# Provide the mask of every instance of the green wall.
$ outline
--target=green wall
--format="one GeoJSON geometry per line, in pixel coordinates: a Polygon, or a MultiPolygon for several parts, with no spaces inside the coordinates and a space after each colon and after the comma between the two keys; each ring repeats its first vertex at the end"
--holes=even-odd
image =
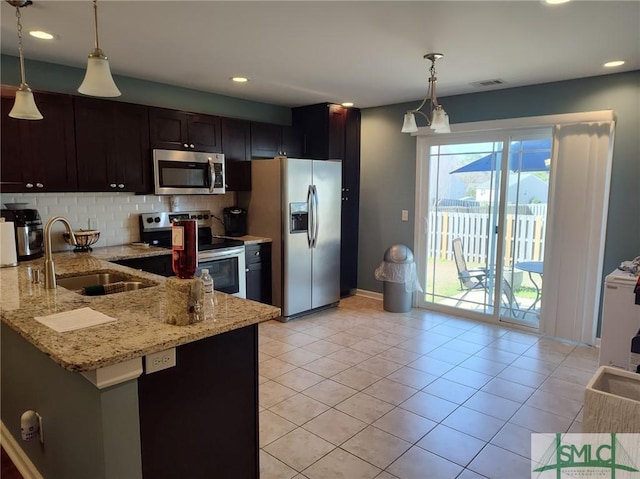
{"type": "MultiPolygon", "coordinates": [[[[115,100],[220,116],[287,125],[291,125],[291,108],[284,107],[230,97],[128,77],[114,75],[115,80],[123,95],[115,100]]],[[[32,90],[38,90],[80,95],[77,90],[84,77],[84,69],[31,60],[25,60],[25,66],[27,81],[32,90]]],[[[17,56],[0,55],[0,80],[2,84],[18,86],[20,82],[19,63],[17,56]]]]}
{"type": "MultiPolygon", "coordinates": [[[[452,120],[452,130],[456,123],[612,109],[617,116],[604,265],[604,274],[611,272],[621,261],[631,259],[640,253],[640,71],[631,72],[480,93],[439,98],[452,120]]],[[[358,288],[365,290],[382,292],[382,283],[374,279],[373,272],[382,259],[384,251],[393,244],[401,243],[413,248],[414,238],[416,138],[400,132],[404,112],[419,105],[419,99],[414,102],[367,109],[362,110],[362,129],[359,270],[358,288]],[[410,222],[401,222],[401,209],[410,210],[410,222]]]]}

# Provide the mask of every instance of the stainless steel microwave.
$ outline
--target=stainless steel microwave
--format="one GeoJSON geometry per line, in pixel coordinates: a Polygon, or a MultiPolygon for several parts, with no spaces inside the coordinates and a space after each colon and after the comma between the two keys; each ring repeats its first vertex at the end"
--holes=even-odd
{"type": "Polygon", "coordinates": [[[153,149],[154,194],[159,195],[202,194],[225,194],[225,166],[223,154],[172,150],[165,150],[153,149]]]}

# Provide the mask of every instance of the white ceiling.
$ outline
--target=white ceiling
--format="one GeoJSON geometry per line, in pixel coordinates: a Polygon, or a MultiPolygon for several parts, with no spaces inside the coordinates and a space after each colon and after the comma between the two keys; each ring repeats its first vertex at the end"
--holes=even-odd
{"type": "MultiPolygon", "coordinates": [[[[360,108],[418,100],[425,95],[429,62],[422,58],[428,52],[442,52],[446,56],[436,64],[439,96],[483,91],[470,83],[500,78],[505,88],[640,69],[640,1],[576,1],[552,7],[537,1],[321,1],[128,1],[102,0],[98,2],[100,46],[109,57],[112,73],[290,107],[328,101],[333,102],[353,101],[360,108]],[[612,70],[601,67],[606,60],[626,59],[625,66],[612,70]],[[234,75],[248,76],[252,81],[242,85],[228,81],[234,75]]],[[[93,9],[90,1],[35,0],[34,5],[21,9],[24,30],[43,29],[59,35],[58,40],[46,42],[25,35],[25,57],[84,68],[87,55],[93,47],[93,9]]],[[[1,52],[17,56],[15,9],[3,1],[1,8],[1,52]]],[[[27,73],[27,79],[34,89],[38,82],[27,73]]]]}

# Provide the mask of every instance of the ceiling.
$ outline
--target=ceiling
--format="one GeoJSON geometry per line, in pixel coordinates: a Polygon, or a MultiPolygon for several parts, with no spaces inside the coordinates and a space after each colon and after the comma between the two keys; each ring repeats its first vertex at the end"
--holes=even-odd
{"type": "MultiPolygon", "coordinates": [[[[422,58],[427,52],[441,52],[446,56],[436,64],[439,96],[477,92],[640,69],[640,1],[576,1],[551,7],[538,1],[301,1],[128,1],[102,0],[98,2],[100,46],[109,57],[112,73],[289,107],[324,102],[352,101],[361,108],[412,101],[425,97],[429,62],[422,58]],[[626,65],[615,69],[603,69],[603,62],[616,59],[626,59],[626,65]],[[480,88],[472,83],[497,79],[504,81],[503,85],[480,88]],[[251,78],[247,84],[234,84],[228,78],[239,75],[251,78]]],[[[38,28],[58,35],[57,40],[45,41],[23,36],[26,58],[85,68],[87,55],[93,47],[93,9],[90,1],[35,0],[33,5],[21,9],[24,32],[38,28]]],[[[15,8],[3,1],[1,8],[1,53],[17,56],[15,8]]],[[[37,89],[37,80],[30,77],[27,69],[27,81],[37,89]]]]}

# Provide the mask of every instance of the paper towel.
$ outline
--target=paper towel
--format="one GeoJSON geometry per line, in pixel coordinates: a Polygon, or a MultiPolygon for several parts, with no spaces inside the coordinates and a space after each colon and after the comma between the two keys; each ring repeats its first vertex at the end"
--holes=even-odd
{"type": "Polygon", "coordinates": [[[6,222],[4,218],[0,218],[0,267],[4,267],[17,266],[17,259],[14,224],[13,222],[6,222]]]}

